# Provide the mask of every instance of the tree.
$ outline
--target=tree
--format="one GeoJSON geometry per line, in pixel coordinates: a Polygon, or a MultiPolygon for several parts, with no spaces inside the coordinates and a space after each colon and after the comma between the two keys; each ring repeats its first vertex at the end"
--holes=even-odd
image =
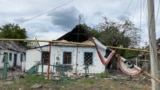
{"type": "MultiPolygon", "coordinates": [[[[26,31],[25,28],[19,28],[21,27],[17,24],[9,24],[11,23],[5,25],[1,27],[0,28],[0,38],[6,38],[19,39],[26,39],[27,37],[26,31]]],[[[23,45],[26,45],[26,43],[24,42],[19,42],[23,45]]]]}
{"type": "MultiPolygon", "coordinates": [[[[82,24],[85,29],[91,32],[92,36],[96,37],[98,39],[104,44],[107,46],[114,46],[118,47],[120,46],[125,47],[136,48],[134,47],[139,46],[140,36],[140,31],[142,31],[134,26],[134,25],[129,19],[123,20],[121,24],[116,22],[110,21],[105,17],[104,18],[104,22],[103,22],[99,24],[97,29],[93,28],[90,27],[85,24],[82,24]]],[[[127,58],[133,57],[139,54],[136,52],[131,51],[127,50],[118,50],[118,49],[115,51],[125,57],[129,57],[127,58]]]]}
{"type": "Polygon", "coordinates": [[[14,24],[7,24],[3,26],[0,28],[0,37],[3,38],[8,38],[21,39],[26,39],[27,37],[26,31],[25,28],[20,28],[20,27],[17,23],[16,25],[14,24]]]}
{"type": "Polygon", "coordinates": [[[84,23],[85,24],[82,24],[83,27],[91,33],[91,35],[95,37],[95,38],[99,38],[101,36],[101,32],[100,31],[90,27],[84,23]]]}
{"type": "Polygon", "coordinates": [[[125,21],[121,24],[116,22],[110,21],[105,17],[104,18],[104,22],[99,24],[99,29],[101,32],[101,37],[98,38],[104,43],[108,45],[115,46],[131,47],[134,47],[138,45],[140,43],[138,43],[140,40],[140,32],[141,30],[135,27],[133,23],[129,20],[123,20],[125,21]]]}
{"type": "MultiPolygon", "coordinates": [[[[99,38],[102,42],[108,46],[118,46],[127,47],[136,48],[134,47],[139,46],[140,36],[140,32],[141,30],[135,27],[133,23],[129,20],[128,19],[124,20],[122,24],[120,23],[115,22],[111,21],[109,21],[105,16],[104,18],[104,22],[99,24],[99,31],[101,31],[101,36],[99,38]]],[[[116,50],[116,52],[117,52],[123,56],[126,57],[130,57],[135,56],[139,53],[134,53],[131,52],[133,51],[125,50],[116,50]],[[133,54],[131,55],[126,53],[131,53],[133,54]]]]}

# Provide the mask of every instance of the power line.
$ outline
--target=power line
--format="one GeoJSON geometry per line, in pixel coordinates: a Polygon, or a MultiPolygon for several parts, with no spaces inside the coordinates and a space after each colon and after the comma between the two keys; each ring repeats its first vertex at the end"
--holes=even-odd
{"type": "MultiPolygon", "coordinates": [[[[138,5],[139,2],[137,2],[135,8],[133,12],[132,11],[133,14],[136,13],[137,9],[138,11],[138,7],[139,3],[138,5]]],[[[133,16],[131,21],[134,21],[135,17],[136,16],[133,16]]],[[[138,0],[138,1],[139,1],[140,0],[138,0]]]]}
{"type": "Polygon", "coordinates": [[[126,9],[123,14],[124,17],[127,12],[130,6],[131,6],[132,0],[130,0],[130,1],[126,9]]]}
{"type": "Polygon", "coordinates": [[[71,0],[69,1],[64,3],[56,7],[46,11],[40,14],[28,19],[24,22],[23,23],[30,21],[43,15],[50,12],[62,7],[74,1],[75,0],[71,0]]]}

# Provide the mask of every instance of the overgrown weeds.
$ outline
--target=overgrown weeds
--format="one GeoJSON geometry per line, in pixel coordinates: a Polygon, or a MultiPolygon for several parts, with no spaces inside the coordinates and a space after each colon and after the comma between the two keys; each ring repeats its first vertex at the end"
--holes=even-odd
{"type": "Polygon", "coordinates": [[[107,72],[103,72],[99,74],[97,74],[97,77],[102,78],[108,78],[109,77],[109,73],[107,72]]]}
{"type": "Polygon", "coordinates": [[[1,85],[0,86],[1,90],[35,90],[76,90],[74,89],[79,90],[123,90],[121,89],[128,90],[150,90],[150,86],[144,84],[142,85],[141,83],[134,81],[130,81],[122,80],[124,81],[118,80],[110,79],[110,74],[106,72],[98,74],[97,75],[91,78],[90,77],[86,78],[85,77],[77,80],[74,80],[68,77],[69,78],[62,78],[58,80],[49,80],[44,78],[44,76],[34,75],[28,75],[23,78],[13,81],[13,83],[9,84],[4,84],[4,82],[0,82],[1,85]],[[37,89],[32,89],[33,85],[39,85],[43,86],[37,89]]]}
{"type": "Polygon", "coordinates": [[[44,78],[44,76],[36,75],[28,75],[24,77],[25,78],[20,79],[20,83],[23,84],[29,83],[30,84],[38,83],[41,84],[50,84],[52,81],[44,78]]]}

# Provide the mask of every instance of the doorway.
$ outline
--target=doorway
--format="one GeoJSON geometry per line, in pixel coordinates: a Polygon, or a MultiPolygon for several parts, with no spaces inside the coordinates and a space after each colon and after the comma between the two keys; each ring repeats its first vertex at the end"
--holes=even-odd
{"type": "Polygon", "coordinates": [[[14,54],[14,66],[17,66],[17,54],[14,54]]]}

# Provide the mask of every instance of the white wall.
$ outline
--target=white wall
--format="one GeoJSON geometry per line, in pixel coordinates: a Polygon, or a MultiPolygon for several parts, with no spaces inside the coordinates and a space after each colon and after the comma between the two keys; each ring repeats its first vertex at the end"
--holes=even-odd
{"type": "Polygon", "coordinates": [[[21,66],[20,54],[22,53],[17,53],[17,64],[16,62],[17,66],[21,66]]]}
{"type": "Polygon", "coordinates": [[[38,49],[29,49],[31,50],[27,50],[26,53],[26,58],[25,67],[25,71],[29,69],[38,62],[42,61],[41,60],[41,51],[38,49]]]}
{"type": "Polygon", "coordinates": [[[12,67],[13,67],[14,63],[14,56],[15,52],[17,54],[16,52],[12,51],[8,51],[8,58],[9,66],[12,67]],[[10,58],[10,54],[9,56],[10,52],[12,55],[11,60],[10,58]]]}
{"type": "Polygon", "coordinates": [[[2,69],[4,65],[3,60],[4,54],[3,56],[4,52],[8,52],[8,50],[1,50],[0,53],[0,69],[2,69]]]}
{"type": "Polygon", "coordinates": [[[3,60],[4,55],[3,55],[5,51],[8,55],[8,65],[6,66],[11,67],[15,66],[14,65],[14,54],[17,54],[17,63],[16,61],[17,66],[19,66],[20,68],[21,64],[21,60],[20,55],[23,54],[23,59],[25,59],[24,53],[20,53],[15,51],[9,50],[1,50],[0,55],[1,53],[0,58],[0,68],[2,69],[4,65],[3,60]],[[12,55],[10,59],[10,52],[12,55]]]}
{"type": "MultiPolygon", "coordinates": [[[[85,73],[85,71],[84,66],[85,68],[84,61],[84,52],[93,52],[93,64],[89,66],[89,73],[99,73],[104,72],[105,68],[105,67],[101,62],[98,56],[95,48],[93,47],[78,47],[78,51],[77,51],[77,47],[75,46],[68,46],[70,47],[64,46],[53,46],[51,47],[51,51],[50,64],[52,65],[56,65],[56,62],[60,62],[58,63],[63,64],[63,52],[66,51],[72,52],[72,60],[71,65],[73,66],[73,70],[72,73],[76,73],[77,70],[77,73],[85,73]],[[77,61],[77,65],[76,67],[76,63],[77,61]],[[77,53],[78,52],[78,55],[77,53]]],[[[31,68],[35,63],[35,61],[41,61],[41,51],[38,50],[40,49],[30,49],[32,50],[27,50],[26,53],[26,57],[25,70],[27,70],[31,68]]],[[[49,46],[45,46],[47,47],[42,47],[42,50],[45,51],[49,51],[49,46]]],[[[44,65],[44,72],[47,72],[48,66],[46,65],[44,65]]],[[[42,71],[42,67],[40,64],[38,72],[41,72],[42,71]]],[[[50,66],[50,71],[53,72],[54,72],[53,70],[53,66],[50,66]]]]}
{"type": "Polygon", "coordinates": [[[84,66],[85,68],[84,61],[84,52],[93,52],[93,65],[90,65],[89,68],[89,73],[99,73],[104,72],[105,68],[105,67],[101,62],[98,56],[95,48],[93,47],[78,47],[78,51],[77,50],[77,47],[73,46],[72,47],[70,46],[71,47],[61,46],[52,46],[51,59],[51,64],[54,64],[55,66],[56,62],[60,62],[61,65],[63,62],[63,53],[64,51],[68,51],[72,52],[72,63],[71,63],[73,67],[73,72],[71,73],[76,73],[77,70],[77,73],[85,73],[84,66]],[[76,67],[76,61],[78,65],[76,67]],[[78,53],[78,54],[77,56],[77,51],[78,53]]]}

